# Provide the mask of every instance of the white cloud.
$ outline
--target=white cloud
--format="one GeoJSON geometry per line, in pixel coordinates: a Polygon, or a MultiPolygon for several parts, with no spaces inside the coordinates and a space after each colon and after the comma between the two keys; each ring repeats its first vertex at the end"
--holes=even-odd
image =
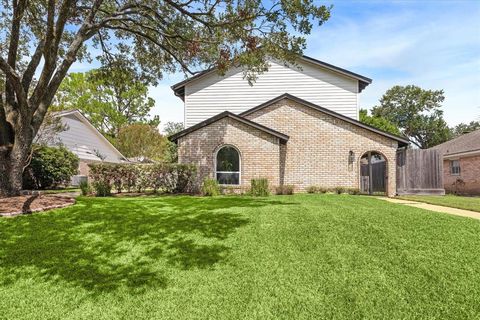
{"type": "MultiPolygon", "coordinates": [[[[350,14],[340,5],[337,12],[333,11],[331,20],[309,37],[307,54],[317,58],[360,73],[372,78],[374,82],[361,94],[361,107],[370,107],[378,103],[379,98],[390,87],[397,84],[403,85],[414,84],[431,89],[444,89],[446,98],[444,105],[446,119],[451,125],[472,120],[478,117],[480,102],[480,18],[480,7],[478,3],[468,8],[450,3],[433,4],[427,7],[417,6],[413,3],[390,3],[390,10],[364,12],[360,17],[350,14]]],[[[377,4],[380,9],[382,4],[377,4]]]]}

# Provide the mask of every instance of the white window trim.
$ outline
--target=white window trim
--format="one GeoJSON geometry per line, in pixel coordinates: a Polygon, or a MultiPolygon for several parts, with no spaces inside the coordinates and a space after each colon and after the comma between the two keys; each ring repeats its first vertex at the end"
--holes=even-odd
{"type": "Polygon", "coordinates": [[[223,187],[234,186],[238,186],[242,185],[242,155],[240,151],[237,147],[232,144],[223,144],[219,146],[218,146],[215,152],[213,159],[213,171],[215,176],[214,177],[217,182],[218,182],[217,177],[217,173],[238,173],[238,183],[236,184],[227,184],[219,183],[219,185],[223,187]],[[235,149],[237,151],[238,155],[238,171],[217,171],[217,158],[218,152],[224,148],[226,147],[231,147],[235,149]]]}
{"type": "Polygon", "coordinates": [[[239,186],[241,185],[241,181],[242,175],[241,176],[242,166],[242,156],[239,150],[235,145],[229,144],[225,144],[218,146],[214,154],[214,177],[217,182],[218,182],[217,177],[217,173],[238,173],[239,178],[238,180],[238,184],[218,184],[221,186],[239,186]],[[218,152],[225,147],[231,147],[233,148],[237,151],[239,159],[239,171],[217,171],[217,160],[218,152]]]}
{"type": "Polygon", "coordinates": [[[460,159],[451,159],[450,162],[450,174],[453,176],[460,176],[461,174],[461,170],[460,159]],[[458,162],[458,173],[453,173],[453,168],[454,168],[453,164],[455,160],[456,161],[458,162]]]}

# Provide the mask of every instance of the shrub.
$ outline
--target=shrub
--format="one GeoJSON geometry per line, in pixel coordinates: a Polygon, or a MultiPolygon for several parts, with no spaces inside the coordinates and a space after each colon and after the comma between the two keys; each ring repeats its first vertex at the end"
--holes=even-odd
{"type": "Polygon", "coordinates": [[[114,187],[118,193],[124,190],[142,192],[151,189],[155,192],[159,191],[169,193],[185,193],[191,191],[194,185],[194,181],[196,176],[196,167],[192,165],[160,163],[156,164],[120,164],[95,163],[89,164],[90,170],[90,176],[94,182],[100,181],[114,187]]]}
{"type": "Polygon", "coordinates": [[[292,195],[294,192],[294,186],[292,185],[284,185],[282,186],[277,186],[276,189],[276,194],[279,195],[292,195]]]}
{"type": "Polygon", "coordinates": [[[88,195],[92,192],[90,184],[89,185],[88,181],[81,181],[79,185],[79,186],[81,190],[81,194],[84,196],[88,195]]]}
{"type": "Polygon", "coordinates": [[[356,195],[360,194],[360,190],[357,188],[347,188],[346,192],[351,195],[356,195]]]}
{"type": "Polygon", "coordinates": [[[251,182],[250,195],[255,196],[267,196],[270,194],[269,189],[268,183],[268,179],[264,178],[259,178],[261,179],[252,179],[251,182]]]}
{"type": "Polygon", "coordinates": [[[193,186],[193,182],[195,178],[197,171],[197,167],[193,165],[185,164],[175,164],[176,184],[173,190],[174,193],[186,193],[190,191],[193,186]]]}
{"type": "Polygon", "coordinates": [[[55,188],[62,185],[65,186],[69,184],[72,176],[78,173],[79,160],[77,156],[64,147],[51,147],[43,146],[38,148],[36,147],[32,154],[31,162],[24,171],[23,180],[24,188],[29,189],[38,189],[55,188]]]}
{"type": "Polygon", "coordinates": [[[205,196],[216,196],[220,194],[220,188],[216,179],[213,179],[207,178],[203,181],[202,190],[202,194],[205,196]]]}
{"type": "Polygon", "coordinates": [[[320,187],[318,187],[317,190],[318,193],[324,194],[330,192],[332,192],[332,190],[328,188],[320,187]]]}
{"type": "Polygon", "coordinates": [[[324,187],[313,186],[309,186],[306,191],[309,193],[315,193],[324,194],[328,192],[332,192],[330,191],[332,190],[324,187]]]}
{"type": "Polygon", "coordinates": [[[103,197],[110,196],[111,194],[111,185],[108,183],[104,181],[96,181],[93,183],[93,187],[95,191],[95,195],[98,197],[103,197]]]}
{"type": "Polygon", "coordinates": [[[339,186],[338,186],[334,188],[334,193],[338,194],[342,194],[345,193],[346,189],[346,188],[339,186]]]}

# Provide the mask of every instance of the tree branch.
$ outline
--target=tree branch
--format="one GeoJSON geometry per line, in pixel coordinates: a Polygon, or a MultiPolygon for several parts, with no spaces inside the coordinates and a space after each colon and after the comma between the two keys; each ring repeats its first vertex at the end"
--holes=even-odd
{"type": "MultiPolygon", "coordinates": [[[[26,5],[26,0],[21,0],[17,3],[14,3],[13,17],[11,30],[10,35],[10,40],[7,61],[8,64],[14,71],[16,67],[17,53],[19,44],[21,20],[22,20],[26,5]]],[[[16,106],[14,102],[14,93],[15,91],[11,84],[6,80],[5,86],[6,100],[8,104],[15,108],[23,106],[16,106]]]]}
{"type": "MultiPolygon", "coordinates": [[[[10,84],[17,98],[19,104],[28,107],[27,93],[23,89],[20,78],[14,69],[0,56],[0,69],[5,73],[7,80],[6,82],[10,84]]],[[[19,109],[24,113],[27,109],[19,109]]]]}
{"type": "Polygon", "coordinates": [[[28,92],[30,85],[36,70],[41,60],[45,43],[44,40],[41,40],[38,45],[23,75],[22,80],[22,84],[25,91],[26,92],[28,92]]]}

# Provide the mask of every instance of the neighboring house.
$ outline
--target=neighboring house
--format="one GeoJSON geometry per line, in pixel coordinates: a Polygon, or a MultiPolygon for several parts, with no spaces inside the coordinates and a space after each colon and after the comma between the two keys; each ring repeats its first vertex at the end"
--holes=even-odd
{"type": "Polygon", "coordinates": [[[446,142],[432,148],[440,151],[443,157],[444,179],[444,187],[447,192],[451,192],[475,195],[480,195],[480,129],[469,133],[465,134],[446,142]]]}
{"type": "Polygon", "coordinates": [[[170,137],[178,146],[179,163],[195,163],[199,168],[200,178],[216,178],[220,184],[242,188],[248,187],[252,178],[267,178],[271,186],[284,185],[293,185],[297,191],[303,191],[309,186],[361,188],[367,192],[382,191],[391,196],[396,193],[396,152],[398,148],[407,146],[409,142],[406,138],[390,134],[357,121],[358,113],[359,93],[372,81],[368,78],[308,57],[301,57],[299,61],[300,69],[273,62],[268,72],[259,76],[258,80],[250,87],[244,78],[241,70],[233,69],[224,76],[220,76],[213,70],[209,70],[173,86],[174,93],[185,101],[185,121],[186,129],[170,137]],[[371,170],[373,166],[382,170],[371,170]],[[379,181],[376,188],[374,181],[379,181]]]}
{"type": "MultiPolygon", "coordinates": [[[[71,110],[54,113],[54,117],[59,117],[66,130],[57,133],[54,140],[48,144],[55,145],[62,144],[80,158],[79,171],[79,176],[88,176],[89,169],[88,164],[94,162],[123,163],[128,161],[89,121],[79,110],[71,110]]],[[[74,177],[73,181],[77,181],[74,177]]]]}

